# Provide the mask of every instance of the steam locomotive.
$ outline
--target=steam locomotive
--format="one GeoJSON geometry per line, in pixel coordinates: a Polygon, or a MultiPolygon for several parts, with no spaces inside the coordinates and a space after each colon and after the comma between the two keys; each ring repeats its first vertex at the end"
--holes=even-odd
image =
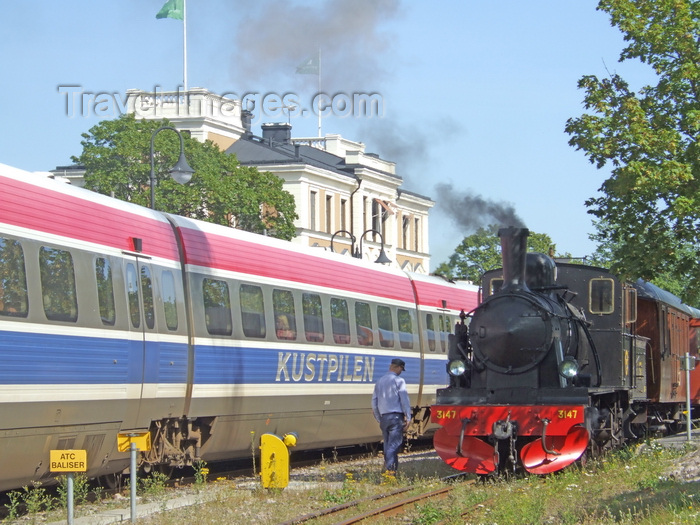
{"type": "Polygon", "coordinates": [[[641,279],[635,283],[621,281],[604,268],[568,263],[557,263],[545,254],[527,253],[528,229],[512,228],[500,229],[503,268],[483,275],[481,303],[468,315],[463,313],[451,339],[448,351],[450,386],[437,391],[436,404],[431,407],[431,420],[441,426],[434,435],[434,447],[443,460],[456,469],[482,475],[524,472],[541,475],[557,471],[580,459],[612,449],[650,432],[669,432],[685,422],[686,392],[693,406],[700,402],[700,369],[691,371],[688,385],[682,365],[689,367],[698,353],[700,310],[682,304],[678,298],[641,279]]]}

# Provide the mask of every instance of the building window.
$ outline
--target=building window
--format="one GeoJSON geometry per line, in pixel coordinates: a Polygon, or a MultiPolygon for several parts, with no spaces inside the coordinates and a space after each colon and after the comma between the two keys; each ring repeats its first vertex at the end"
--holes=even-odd
{"type": "Polygon", "coordinates": [[[415,217],[414,222],[414,251],[416,252],[420,252],[420,241],[421,237],[420,230],[420,219],[415,217]]]}
{"type": "Polygon", "coordinates": [[[362,215],[362,230],[365,231],[368,229],[367,216],[368,206],[368,202],[367,204],[368,199],[365,195],[363,198],[362,215]]]}
{"type": "Polygon", "coordinates": [[[340,229],[343,230],[347,230],[346,218],[347,212],[347,200],[345,199],[341,199],[340,204],[340,229]]]}
{"type": "Polygon", "coordinates": [[[309,214],[309,228],[312,230],[316,230],[316,221],[317,199],[317,191],[310,191],[309,214]]]}
{"type": "MultiPolygon", "coordinates": [[[[381,233],[383,233],[381,228],[383,224],[382,215],[382,208],[376,199],[372,199],[372,229],[381,233]]],[[[376,233],[372,232],[372,240],[376,242],[376,233]]]]}
{"type": "Polygon", "coordinates": [[[406,249],[410,249],[409,241],[410,221],[409,217],[404,216],[402,219],[402,248],[406,249]]]}
{"type": "Polygon", "coordinates": [[[331,195],[326,195],[325,204],[326,232],[331,233],[332,231],[332,216],[333,208],[332,204],[333,204],[331,195]]]}

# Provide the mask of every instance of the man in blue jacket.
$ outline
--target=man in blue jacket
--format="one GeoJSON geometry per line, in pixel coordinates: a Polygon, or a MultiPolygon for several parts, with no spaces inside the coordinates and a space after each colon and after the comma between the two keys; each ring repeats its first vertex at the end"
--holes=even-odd
{"type": "Polygon", "coordinates": [[[398,467],[398,452],[402,444],[404,431],[408,429],[411,418],[411,409],[405,380],[399,377],[405,369],[405,362],[397,358],[392,360],[388,372],[376,382],[372,399],[372,407],[375,419],[379,422],[382,431],[384,443],[384,471],[395,473],[398,467]]]}

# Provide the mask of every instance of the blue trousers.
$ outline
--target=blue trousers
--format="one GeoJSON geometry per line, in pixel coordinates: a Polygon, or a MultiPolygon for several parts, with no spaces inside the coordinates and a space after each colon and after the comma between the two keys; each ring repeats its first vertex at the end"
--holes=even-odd
{"type": "Polygon", "coordinates": [[[380,423],[380,428],[382,431],[384,443],[383,445],[384,457],[384,471],[397,471],[398,465],[398,453],[403,441],[403,429],[405,424],[404,415],[399,413],[388,413],[381,416],[380,423]]]}

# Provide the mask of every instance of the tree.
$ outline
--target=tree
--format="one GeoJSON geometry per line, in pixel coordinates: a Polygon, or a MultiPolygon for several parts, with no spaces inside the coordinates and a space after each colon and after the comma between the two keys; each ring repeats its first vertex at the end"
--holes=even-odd
{"type": "MultiPolygon", "coordinates": [[[[180,143],[176,133],[166,130],[156,134],[154,144],[156,209],[163,211],[259,233],[266,232],[272,236],[288,240],[294,237],[296,232],[293,222],[297,217],[293,195],[283,190],[283,181],[270,172],[261,173],[256,168],[241,166],[234,155],[225,154],[211,141],[201,143],[183,134],[186,158],[195,172],[190,183],[179,185],[168,173],[179,157],[180,143]]],[[[91,190],[144,206],[150,206],[150,146],[152,135],[158,128],[171,125],[167,120],[157,121],[137,120],[134,115],[128,114],[114,120],[102,121],[83,135],[83,153],[72,160],[86,167],[85,186],[91,190]]]]}
{"type": "MultiPolygon", "coordinates": [[[[467,280],[475,283],[479,282],[484,272],[501,267],[502,263],[500,239],[498,235],[499,225],[494,224],[487,227],[478,229],[476,233],[464,238],[450,257],[448,262],[443,262],[436,268],[435,273],[450,279],[461,280],[467,280]]],[[[548,235],[531,232],[528,238],[528,251],[540,252],[548,254],[556,248],[548,235]]]]}
{"type": "Polygon", "coordinates": [[[598,218],[596,238],[604,244],[612,262],[611,269],[624,277],[645,279],[661,285],[660,278],[667,285],[672,280],[686,302],[697,304],[700,300],[700,152],[698,144],[700,129],[700,3],[693,0],[601,0],[597,8],[611,15],[611,23],[622,31],[627,44],[620,56],[620,61],[635,59],[652,66],[659,83],[641,88],[637,94],[617,73],[602,79],[588,75],[579,80],[579,87],[585,91],[584,106],[589,113],[568,120],[565,129],[570,136],[569,144],[580,150],[599,168],[611,164],[611,174],[600,189],[602,195],[585,201],[590,213],[598,218]]]}

